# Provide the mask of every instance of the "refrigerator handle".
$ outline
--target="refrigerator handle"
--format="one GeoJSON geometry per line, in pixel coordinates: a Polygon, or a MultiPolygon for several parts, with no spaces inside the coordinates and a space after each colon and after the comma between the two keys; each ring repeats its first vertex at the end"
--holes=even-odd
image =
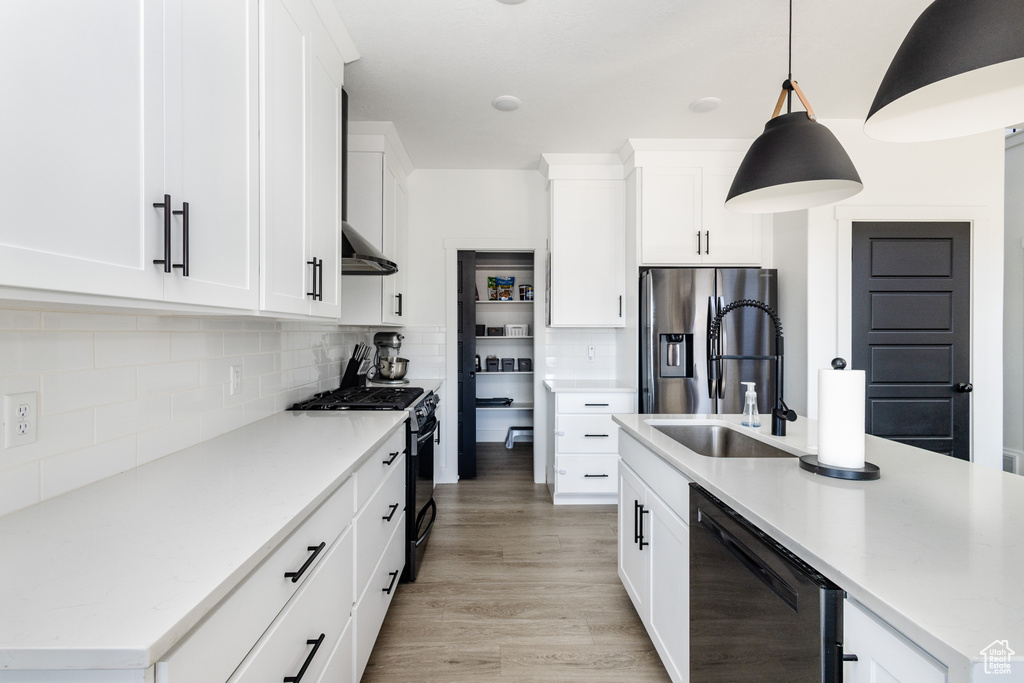
{"type": "Polygon", "coordinates": [[[710,360],[716,354],[716,350],[713,346],[711,340],[711,328],[713,320],[716,315],[715,300],[713,296],[708,298],[707,317],[707,321],[705,326],[706,334],[706,345],[708,396],[712,403],[713,412],[717,412],[715,405],[716,392],[717,362],[710,360]]]}
{"type": "Polygon", "coordinates": [[[640,364],[645,372],[645,376],[641,378],[641,398],[640,412],[644,414],[650,414],[654,412],[654,398],[653,393],[655,382],[654,353],[656,341],[654,336],[652,307],[653,303],[653,292],[651,286],[651,276],[649,270],[642,275],[641,289],[642,295],[641,317],[644,327],[646,346],[640,350],[645,357],[640,364]]]}
{"type": "MultiPolygon", "coordinates": [[[[718,389],[718,398],[724,400],[725,388],[727,384],[725,380],[725,366],[723,361],[718,361],[718,371],[717,375],[718,389]]],[[[726,328],[724,324],[720,326],[719,345],[721,352],[719,355],[723,354],[728,347],[726,328]]],[[[716,316],[725,306],[723,297],[718,297],[717,302],[716,316]]]]}

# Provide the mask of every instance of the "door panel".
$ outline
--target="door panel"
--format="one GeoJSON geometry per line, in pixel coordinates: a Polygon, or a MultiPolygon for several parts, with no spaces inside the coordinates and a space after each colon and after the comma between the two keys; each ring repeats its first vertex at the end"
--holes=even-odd
{"type": "Polygon", "coordinates": [[[476,254],[471,251],[459,251],[457,256],[458,280],[457,362],[458,386],[458,472],[460,479],[476,478],[476,377],[475,366],[476,344],[475,338],[476,254]]]}
{"type": "Polygon", "coordinates": [[[970,225],[966,223],[855,223],[853,227],[853,368],[867,370],[865,428],[869,433],[963,459],[970,458],[970,394],[956,390],[959,383],[970,383],[970,225]]]}

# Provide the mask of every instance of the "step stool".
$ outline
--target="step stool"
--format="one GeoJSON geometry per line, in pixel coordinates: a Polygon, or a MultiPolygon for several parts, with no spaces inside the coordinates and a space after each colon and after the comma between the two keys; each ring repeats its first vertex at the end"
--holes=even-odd
{"type": "Polygon", "coordinates": [[[510,426],[508,430],[507,437],[505,443],[505,447],[508,449],[512,449],[516,439],[532,441],[533,439],[533,426],[510,426]]]}

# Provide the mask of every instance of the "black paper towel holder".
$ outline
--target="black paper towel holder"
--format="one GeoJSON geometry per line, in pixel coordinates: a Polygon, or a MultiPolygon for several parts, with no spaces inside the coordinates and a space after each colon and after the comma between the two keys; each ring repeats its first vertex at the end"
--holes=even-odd
{"type": "MultiPolygon", "coordinates": [[[[799,457],[801,469],[820,475],[841,479],[863,481],[876,480],[880,478],[880,470],[878,466],[869,462],[865,462],[862,468],[845,468],[822,464],[818,460],[817,455],[812,454],[799,457]]],[[[840,371],[847,367],[846,361],[841,358],[835,358],[831,363],[832,369],[840,371]]]]}

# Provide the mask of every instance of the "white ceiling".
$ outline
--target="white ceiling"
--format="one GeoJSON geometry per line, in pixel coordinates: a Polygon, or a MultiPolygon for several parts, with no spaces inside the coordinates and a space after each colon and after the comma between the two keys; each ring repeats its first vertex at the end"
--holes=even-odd
{"type": "MultiPolygon", "coordinates": [[[[541,153],[616,153],[628,138],[756,138],[773,108],[787,73],[788,0],[529,0],[514,6],[495,0],[333,0],[361,56],[345,68],[352,121],[393,121],[415,168],[536,169],[541,153]],[[500,113],[490,105],[498,95],[515,95],[524,102],[518,112],[500,113]],[[712,113],[696,114],[687,109],[692,101],[705,96],[719,97],[723,103],[712,113]]],[[[864,117],[890,60],[910,26],[931,0],[794,0],[793,73],[820,119],[864,117]]]]}

